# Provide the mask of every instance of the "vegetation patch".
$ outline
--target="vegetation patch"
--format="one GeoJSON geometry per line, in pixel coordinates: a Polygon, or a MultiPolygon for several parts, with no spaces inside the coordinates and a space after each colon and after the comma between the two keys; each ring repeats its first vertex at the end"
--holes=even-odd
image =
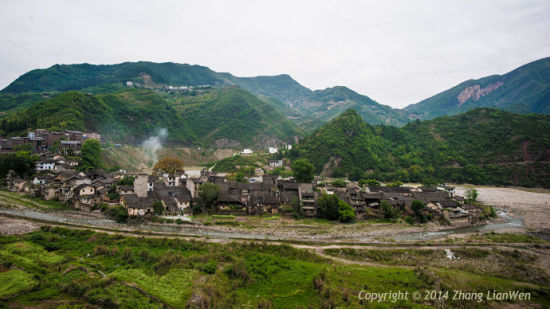
{"type": "Polygon", "coordinates": [[[192,271],[181,269],[175,269],[171,270],[166,274],[162,276],[152,275],[148,275],[139,269],[129,269],[127,270],[119,270],[110,274],[111,277],[127,283],[135,283],[139,288],[172,306],[183,306],[187,300],[191,292],[190,288],[192,283],[192,271]]]}
{"type": "Polygon", "coordinates": [[[15,295],[23,291],[28,290],[32,288],[38,284],[37,280],[33,278],[33,276],[29,274],[24,271],[18,269],[0,273],[0,282],[2,283],[0,286],[0,299],[15,295]]]}

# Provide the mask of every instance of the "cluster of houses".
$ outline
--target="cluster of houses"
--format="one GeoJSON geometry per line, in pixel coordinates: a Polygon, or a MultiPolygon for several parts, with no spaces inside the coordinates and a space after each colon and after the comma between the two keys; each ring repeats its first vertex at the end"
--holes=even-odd
{"type": "Polygon", "coordinates": [[[36,130],[28,132],[27,136],[21,137],[14,137],[4,138],[0,137],[0,152],[10,152],[18,150],[21,147],[25,145],[30,145],[32,150],[38,152],[42,152],[48,150],[53,150],[55,147],[58,153],[73,153],[78,154],[84,141],[87,139],[93,139],[100,140],[101,136],[97,133],[87,133],[79,131],[67,130],[59,132],[42,129],[36,129],[36,130]]]}
{"type": "Polygon", "coordinates": [[[220,189],[215,205],[219,213],[241,214],[286,213],[298,210],[306,217],[315,217],[318,212],[318,201],[322,194],[334,194],[353,207],[357,218],[381,217],[383,213],[381,205],[384,201],[405,212],[412,213],[411,205],[413,200],[420,200],[427,206],[424,212],[432,214],[434,218],[444,219],[454,225],[469,225],[483,213],[478,207],[465,203],[464,198],[455,195],[453,188],[369,186],[361,187],[354,183],[348,183],[343,187],[328,185],[318,179],[311,183],[299,183],[291,179],[283,179],[274,175],[263,175],[251,183],[230,182],[225,176],[211,172],[205,169],[198,174],[179,171],[173,174],[148,174],[128,175],[122,171],[108,173],[102,170],[95,170],[83,172],[77,171],[78,162],[69,159],[59,154],[43,156],[36,164],[37,174],[30,182],[20,179],[10,173],[6,179],[8,189],[27,193],[47,200],[56,199],[62,202],[71,203],[75,208],[91,210],[101,203],[123,205],[131,216],[141,216],[155,213],[155,205],[162,204],[165,214],[180,215],[192,214],[194,205],[199,204],[199,187],[206,183],[216,184],[220,189]],[[125,177],[134,177],[133,185],[125,185],[120,181],[125,177]]]}

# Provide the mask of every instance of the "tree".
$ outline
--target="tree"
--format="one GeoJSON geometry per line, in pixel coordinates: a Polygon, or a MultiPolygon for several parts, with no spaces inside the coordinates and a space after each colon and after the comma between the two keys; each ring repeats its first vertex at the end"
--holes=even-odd
{"type": "Polygon", "coordinates": [[[35,170],[35,162],[39,159],[27,152],[21,151],[14,154],[15,153],[4,154],[0,154],[0,179],[4,179],[10,170],[12,170],[18,175],[23,178],[28,177],[34,174],[35,170]]]}
{"type": "Polygon", "coordinates": [[[381,204],[381,208],[385,219],[389,219],[389,220],[398,218],[397,217],[397,213],[394,207],[386,201],[382,201],[381,204]]]}
{"type": "Polygon", "coordinates": [[[103,168],[102,156],[101,147],[99,141],[92,139],[87,139],[84,143],[81,149],[81,157],[82,155],[81,161],[79,167],[80,170],[90,170],[94,169],[103,168]]]}
{"type": "Polygon", "coordinates": [[[338,220],[343,223],[350,222],[355,218],[355,212],[353,208],[348,204],[343,201],[340,200],[339,203],[338,215],[339,214],[338,220]]]}
{"type": "Polygon", "coordinates": [[[124,176],[122,179],[118,180],[117,184],[119,185],[123,185],[130,186],[134,184],[134,180],[135,180],[133,176],[124,176]]]}
{"type": "Polygon", "coordinates": [[[206,182],[199,186],[199,201],[203,208],[208,210],[213,211],[215,204],[219,197],[221,192],[221,188],[216,184],[206,182]]]}
{"type": "Polygon", "coordinates": [[[294,161],[291,166],[292,169],[294,174],[295,179],[299,182],[306,182],[308,183],[313,181],[314,175],[314,167],[310,162],[305,159],[301,159],[294,161]]]}
{"type": "Polygon", "coordinates": [[[155,170],[170,174],[174,174],[175,172],[179,170],[183,170],[184,166],[184,164],[180,159],[173,157],[168,157],[161,159],[155,163],[154,168],[155,170]]]}
{"type": "Polygon", "coordinates": [[[326,219],[333,220],[337,220],[339,216],[338,209],[339,211],[339,200],[338,196],[333,194],[331,195],[325,193],[318,199],[319,212],[318,216],[326,219]]]}
{"type": "Polygon", "coordinates": [[[109,212],[112,217],[118,222],[126,222],[129,216],[128,212],[127,211],[124,207],[120,206],[116,206],[112,208],[111,208],[109,212]]]}
{"type": "Polygon", "coordinates": [[[157,215],[163,215],[164,213],[164,206],[162,202],[157,200],[157,201],[154,202],[152,206],[153,206],[154,213],[157,215]]]}
{"type": "Polygon", "coordinates": [[[346,187],[346,183],[345,180],[341,179],[338,179],[334,180],[331,184],[335,187],[346,187]]]}
{"type": "Polygon", "coordinates": [[[381,185],[380,181],[373,179],[363,179],[359,180],[359,186],[366,186],[364,185],[371,186],[379,186],[381,185]]]}
{"type": "Polygon", "coordinates": [[[399,187],[403,185],[404,184],[400,181],[396,181],[392,183],[388,183],[387,186],[390,187],[399,187]]]}
{"type": "Polygon", "coordinates": [[[355,217],[355,212],[353,208],[348,204],[338,198],[338,196],[333,194],[331,195],[325,193],[320,197],[318,201],[319,209],[319,217],[331,220],[338,220],[342,222],[348,222],[352,221],[355,217]]]}
{"type": "Polygon", "coordinates": [[[479,195],[477,189],[472,187],[470,187],[465,190],[465,195],[467,202],[471,203],[475,203],[479,195]]]}
{"type": "Polygon", "coordinates": [[[427,218],[423,211],[425,208],[425,206],[423,202],[418,200],[413,200],[411,206],[411,207],[415,214],[420,220],[423,223],[427,222],[427,218]]]}

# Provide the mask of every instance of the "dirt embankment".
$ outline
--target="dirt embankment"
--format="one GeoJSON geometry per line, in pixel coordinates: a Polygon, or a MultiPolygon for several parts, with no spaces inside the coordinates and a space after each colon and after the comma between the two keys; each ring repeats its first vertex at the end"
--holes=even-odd
{"type": "Polygon", "coordinates": [[[35,231],[39,229],[42,224],[22,219],[17,219],[8,217],[0,216],[0,235],[12,235],[23,234],[35,231]]]}

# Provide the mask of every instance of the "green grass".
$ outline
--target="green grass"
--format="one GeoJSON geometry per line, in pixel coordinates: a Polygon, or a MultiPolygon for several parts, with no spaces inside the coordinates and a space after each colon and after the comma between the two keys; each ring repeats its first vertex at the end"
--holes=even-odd
{"type": "Polygon", "coordinates": [[[191,292],[192,277],[193,273],[188,270],[178,269],[172,270],[165,275],[161,276],[145,274],[141,269],[129,269],[127,270],[119,270],[110,274],[111,277],[128,283],[135,283],[143,290],[148,293],[157,297],[164,302],[174,307],[183,306],[189,297],[191,292]]]}
{"type": "Polygon", "coordinates": [[[24,271],[15,269],[17,270],[11,270],[6,272],[0,273],[0,299],[12,296],[25,290],[31,289],[38,284],[38,281],[29,274],[24,271]]]}
{"type": "MultiPolygon", "coordinates": [[[[370,267],[340,264],[320,257],[312,252],[285,245],[273,245],[266,243],[211,243],[194,240],[136,237],[44,226],[41,230],[24,235],[0,237],[0,276],[6,277],[16,270],[17,276],[9,276],[18,292],[2,292],[6,307],[30,307],[39,304],[93,307],[154,308],[166,306],[177,308],[188,307],[241,308],[249,307],[294,308],[298,307],[330,308],[363,308],[356,295],[362,290],[370,292],[427,290],[435,288],[435,282],[442,282],[444,288],[459,288],[470,285],[475,289],[515,287],[534,293],[532,303],[544,305],[550,290],[543,281],[521,281],[484,274],[474,273],[468,269],[451,269],[427,265],[424,270],[396,267],[370,267]],[[20,288],[20,282],[27,282],[33,279],[30,290],[20,288]],[[452,275],[455,270],[458,275],[454,281],[452,275]]],[[[402,307],[413,308],[431,305],[411,300],[407,302],[375,304],[382,308],[402,307]]],[[[535,257],[526,257],[515,251],[498,254],[506,257],[503,262],[517,260],[524,264],[533,262],[535,257]]],[[[428,262],[433,256],[429,254],[417,253],[428,262]]],[[[483,256],[483,252],[467,252],[473,256],[483,256]]],[[[388,256],[378,256],[382,260],[388,256]]]]}
{"type": "Polygon", "coordinates": [[[274,215],[272,216],[264,217],[263,220],[269,220],[267,221],[273,220],[277,220],[281,219],[281,216],[279,215],[274,215]]]}
{"type": "Polygon", "coordinates": [[[72,208],[68,205],[54,200],[45,200],[38,198],[34,198],[27,195],[24,196],[17,193],[10,192],[6,191],[0,191],[0,197],[12,204],[20,204],[30,208],[44,211],[61,210],[66,210],[72,208]]]}
{"type": "Polygon", "coordinates": [[[220,219],[233,219],[237,217],[233,215],[213,215],[210,217],[220,219]]]}
{"type": "Polygon", "coordinates": [[[472,236],[470,240],[476,240],[487,241],[497,243],[542,243],[546,241],[538,237],[530,235],[522,234],[500,233],[496,233],[492,232],[481,235],[472,236]]]}

